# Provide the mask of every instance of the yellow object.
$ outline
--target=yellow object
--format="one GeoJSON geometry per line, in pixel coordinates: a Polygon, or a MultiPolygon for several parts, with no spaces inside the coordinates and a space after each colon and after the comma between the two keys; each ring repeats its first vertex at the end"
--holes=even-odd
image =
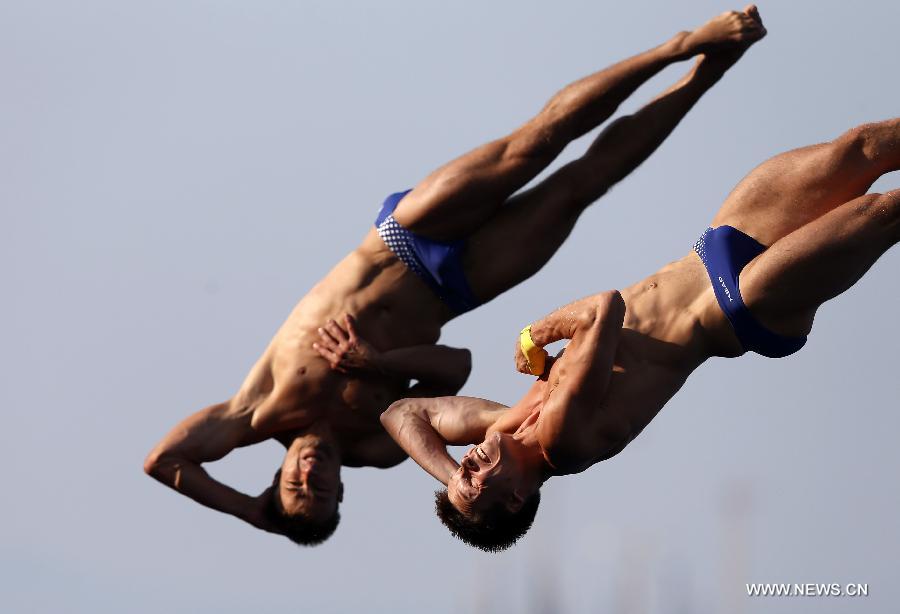
{"type": "Polygon", "coordinates": [[[531,325],[527,325],[520,333],[520,345],[522,352],[526,359],[528,369],[531,374],[539,376],[543,373],[545,366],[546,353],[542,348],[535,345],[531,336],[531,325]]]}

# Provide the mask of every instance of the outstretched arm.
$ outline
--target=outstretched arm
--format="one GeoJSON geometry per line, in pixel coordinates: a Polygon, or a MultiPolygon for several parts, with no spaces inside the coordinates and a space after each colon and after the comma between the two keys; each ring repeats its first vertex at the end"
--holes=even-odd
{"type": "Polygon", "coordinates": [[[469,397],[440,397],[436,398],[407,398],[393,403],[381,416],[382,425],[406,453],[431,475],[445,485],[459,466],[447,451],[447,445],[462,445],[482,442],[489,427],[493,425],[507,407],[501,404],[482,399],[469,397]]]}
{"type": "Polygon", "coordinates": [[[237,416],[232,410],[230,402],[210,406],[188,417],[171,430],[148,455],[144,464],[145,472],[157,480],[203,505],[239,518],[263,530],[274,531],[265,519],[263,512],[267,498],[271,494],[269,488],[257,497],[251,497],[215,480],[202,468],[201,464],[220,459],[237,447],[253,443],[258,439],[249,425],[249,417],[237,416]]]}
{"type": "Polygon", "coordinates": [[[368,372],[405,380],[414,379],[419,382],[408,391],[408,396],[427,397],[453,395],[461,389],[467,379],[471,369],[471,355],[469,350],[439,345],[425,345],[406,347],[380,352],[358,334],[354,317],[345,314],[342,325],[332,319],[319,329],[319,341],[313,344],[314,349],[327,360],[332,368],[344,372],[368,372]]]}

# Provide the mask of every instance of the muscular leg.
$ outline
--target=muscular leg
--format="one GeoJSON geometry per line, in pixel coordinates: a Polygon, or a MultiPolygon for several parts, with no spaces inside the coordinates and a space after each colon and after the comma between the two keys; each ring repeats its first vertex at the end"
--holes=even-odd
{"type": "Polygon", "coordinates": [[[769,245],[844,203],[865,194],[873,182],[884,173],[900,169],[900,118],[887,121],[864,125],[851,129],[833,141],[787,152],[764,162],[738,184],[712,222],[712,226],[731,225],[749,234],[765,245],[769,245]]]}
{"type": "Polygon", "coordinates": [[[467,276],[474,293],[482,300],[489,300],[531,276],[542,267],[565,241],[582,212],[612,186],[640,165],[659,146],[706,91],[715,84],[743,53],[746,48],[711,56],[702,56],[692,70],[664,93],[634,114],[617,119],[599,135],[584,156],[566,165],[538,185],[512,198],[501,211],[470,239],[466,255],[467,276]]]}
{"type": "Polygon", "coordinates": [[[606,120],[635,89],[668,65],[714,48],[736,45],[750,37],[761,38],[764,33],[760,22],[748,13],[731,12],[715,18],[694,32],[682,32],[661,46],[631,58],[570,85],[553,97],[540,113],[509,135],[485,145],[453,161],[434,172],[415,188],[399,205],[394,215],[397,222],[416,233],[433,239],[446,241],[469,237],[514,193],[546,167],[569,142],[583,135],[606,120]]]}
{"type": "Polygon", "coordinates": [[[741,291],[745,302],[755,317],[770,330],[788,336],[804,336],[810,331],[815,313],[821,304],[839,295],[856,283],[881,255],[900,240],[900,189],[884,194],[872,194],[859,197],[832,210],[779,240],[745,268],[740,277],[741,291]]]}

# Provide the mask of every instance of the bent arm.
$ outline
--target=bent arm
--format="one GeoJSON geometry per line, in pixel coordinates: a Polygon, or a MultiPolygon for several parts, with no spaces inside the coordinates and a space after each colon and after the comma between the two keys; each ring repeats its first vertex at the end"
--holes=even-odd
{"type": "Polygon", "coordinates": [[[471,371],[471,352],[467,349],[456,348],[440,345],[424,345],[393,349],[380,354],[375,367],[385,375],[406,379],[415,379],[418,383],[409,389],[408,394],[415,397],[430,397],[454,395],[463,387],[471,371]]]}
{"type": "Polygon", "coordinates": [[[319,339],[312,347],[329,362],[332,369],[344,372],[368,372],[398,379],[419,381],[409,391],[409,396],[446,396],[456,394],[465,383],[471,370],[471,354],[468,350],[433,344],[404,347],[381,352],[357,333],[355,319],[346,313],[340,323],[332,319],[318,329],[319,339]]]}
{"type": "Polygon", "coordinates": [[[447,446],[478,443],[484,440],[488,428],[493,425],[507,407],[501,404],[482,399],[469,397],[439,397],[435,398],[407,398],[393,403],[381,416],[382,425],[404,451],[427,472],[445,485],[459,466],[447,451],[447,446]]]}
{"type": "Polygon", "coordinates": [[[563,339],[574,340],[582,336],[596,324],[600,324],[612,329],[616,328],[616,316],[618,316],[618,329],[620,329],[625,313],[625,305],[620,293],[614,290],[583,298],[560,308],[532,324],[531,333],[535,345],[542,347],[563,339]]]}
{"type": "Polygon", "coordinates": [[[201,463],[219,460],[235,448],[252,442],[252,433],[247,419],[236,418],[230,410],[230,403],[221,403],[206,408],[190,416],[174,427],[149,454],[144,463],[144,469],[147,474],[169,487],[205,506],[234,516],[258,526],[255,515],[258,499],[242,493],[214,479],[202,468],[201,463]]]}
{"type": "Polygon", "coordinates": [[[532,333],[535,344],[540,345],[567,338],[571,340],[555,368],[558,385],[542,411],[538,433],[545,450],[554,451],[557,456],[572,460],[593,455],[598,442],[593,441],[594,427],[602,416],[598,413],[611,381],[615,355],[621,333],[625,312],[625,302],[616,290],[582,299],[558,310],[533,325],[532,333]]]}

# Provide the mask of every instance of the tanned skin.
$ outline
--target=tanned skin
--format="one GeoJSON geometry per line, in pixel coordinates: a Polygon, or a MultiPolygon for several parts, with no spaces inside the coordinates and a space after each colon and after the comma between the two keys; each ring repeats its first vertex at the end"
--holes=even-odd
{"type": "MultiPolygon", "coordinates": [[[[406,459],[406,454],[381,427],[378,416],[397,398],[454,395],[469,377],[469,351],[436,345],[442,325],[454,315],[384,244],[373,227],[355,250],[333,268],[297,305],[233,397],[195,413],[178,424],[148,455],[144,470],[153,477],[203,505],[236,516],[263,530],[274,530],[262,513],[273,490],[251,498],[215,480],[201,467],[237,448],[269,439],[277,439],[287,448],[277,493],[286,513],[316,520],[332,514],[342,496],[340,465],[390,467],[406,459]]],[[[692,32],[681,32],[661,45],[567,86],[549,101],[543,110],[509,135],[482,146],[432,173],[400,202],[393,216],[402,226],[422,236],[441,241],[467,240],[463,261],[470,288],[484,303],[536,273],[563,243],[583,210],[649,157],[702,95],[723,76],[748,46],[766,34],[754,6],[744,11],[725,13],[692,32]],[[566,165],[533,188],[513,195],[552,162],[568,143],[603,123],[635,89],[668,65],[694,57],[697,63],[682,79],[636,113],[618,119],[601,132],[584,156],[566,165]],[[505,239],[512,235],[530,249],[508,250],[505,239]]]]}
{"type": "MultiPolygon", "coordinates": [[[[512,408],[476,398],[412,399],[397,401],[381,418],[387,430],[426,471],[448,486],[450,500],[464,515],[483,510],[500,501],[513,513],[550,476],[577,473],[622,451],[651,421],[697,367],[714,356],[738,357],[744,350],[716,300],[706,270],[694,251],[628,288],[594,295],[569,304],[532,325],[532,339],[540,348],[559,339],[572,340],[524,396],[512,408]],[[477,444],[457,464],[446,451],[446,444],[477,444]]],[[[760,165],[739,183],[712,221],[711,226],[731,225],[770,247],[747,265],[740,274],[740,288],[746,305],[757,320],[772,331],[792,338],[809,335],[818,306],[852,287],[883,253],[900,240],[900,189],[881,194],[865,194],[878,176],[900,169],[900,118],[853,128],[832,141],[784,153],[760,165]]],[[[516,363],[518,371],[529,372],[517,340],[516,363]]]]}

